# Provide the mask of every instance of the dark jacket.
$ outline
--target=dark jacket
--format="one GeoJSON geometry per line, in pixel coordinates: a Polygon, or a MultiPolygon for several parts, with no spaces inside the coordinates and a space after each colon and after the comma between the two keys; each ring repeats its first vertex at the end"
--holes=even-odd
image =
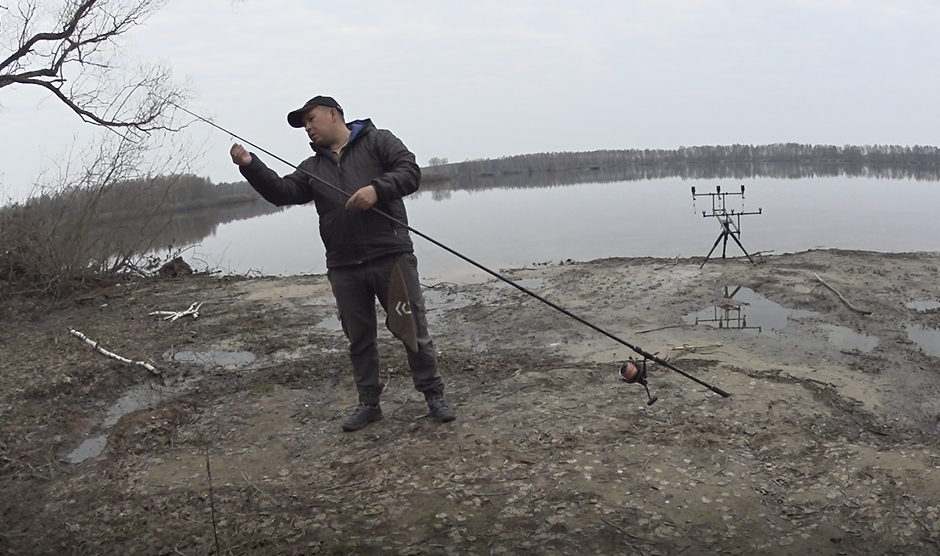
{"type": "Polygon", "coordinates": [[[264,199],[278,206],[314,202],[319,216],[319,231],[326,250],[326,268],[354,265],[389,254],[413,252],[413,245],[407,228],[378,213],[376,209],[407,225],[407,215],[402,197],[418,190],[420,182],[420,170],[414,155],[390,131],[376,128],[369,119],[347,123],[352,135],[338,162],[331,150],[310,144],[316,154],[302,162],[294,172],[282,178],[264,165],[253,152],[251,164],[240,168],[241,173],[264,199]],[[344,209],[346,199],[359,189],[370,184],[375,187],[378,198],[373,210],[344,209]],[[311,174],[341,189],[344,195],[313,178],[311,174]]]}

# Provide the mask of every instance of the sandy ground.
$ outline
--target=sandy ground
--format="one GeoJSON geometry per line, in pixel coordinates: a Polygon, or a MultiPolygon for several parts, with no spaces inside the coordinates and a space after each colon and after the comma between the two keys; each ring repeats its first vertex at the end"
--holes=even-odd
{"type": "Polygon", "coordinates": [[[644,387],[617,381],[617,369],[635,352],[499,281],[469,285],[429,284],[426,292],[433,335],[458,420],[445,425],[431,421],[421,395],[412,389],[401,345],[382,330],[380,340],[388,386],[383,398],[385,419],[353,434],[338,427],[356,404],[341,332],[325,276],[241,279],[206,277],[114,285],[56,305],[16,303],[5,308],[0,349],[0,510],[0,554],[216,554],[277,554],[940,554],[940,365],[940,255],[812,251],[764,258],[755,266],[741,260],[702,260],[612,259],[509,271],[517,282],[629,343],[732,395],[726,399],[666,367],[649,364],[650,407],[644,387]],[[156,380],[143,368],[107,359],[67,333],[74,327],[119,355],[153,362],[166,376],[156,380]],[[150,311],[183,309],[202,301],[198,319],[162,320],[150,311]]]}

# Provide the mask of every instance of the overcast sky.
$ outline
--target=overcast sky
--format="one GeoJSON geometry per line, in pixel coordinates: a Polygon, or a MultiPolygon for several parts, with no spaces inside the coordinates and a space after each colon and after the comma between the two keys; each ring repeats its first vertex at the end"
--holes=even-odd
{"type": "MultiPolygon", "coordinates": [[[[175,0],[127,36],[128,51],[140,58],[168,60],[178,78],[188,80],[197,97],[190,107],[238,134],[296,163],[310,154],[305,134],[286,125],[286,113],[317,93],[334,96],[344,107],[348,118],[368,118],[399,136],[424,166],[432,156],[456,161],[536,152],[790,142],[825,144],[940,145],[940,3],[935,0],[875,1],[831,0],[782,1],[476,0],[470,2],[417,0],[324,2],[308,0],[175,0]]],[[[41,169],[90,132],[43,90],[0,88],[0,195],[21,199],[41,169]]],[[[195,172],[218,182],[242,179],[226,153],[232,139],[201,124],[191,128],[199,141],[208,136],[205,153],[197,162],[195,172]]]]}

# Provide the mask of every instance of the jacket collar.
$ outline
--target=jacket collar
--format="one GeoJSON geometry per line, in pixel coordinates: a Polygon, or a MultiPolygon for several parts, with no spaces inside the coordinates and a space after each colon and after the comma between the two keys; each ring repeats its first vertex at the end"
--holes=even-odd
{"type": "MultiPolygon", "coordinates": [[[[355,120],[347,123],[347,127],[351,133],[349,137],[345,148],[348,149],[359,137],[364,135],[374,129],[374,126],[370,119],[355,120]]],[[[332,152],[329,148],[321,147],[310,141],[311,148],[318,154],[332,156],[332,152]]]]}

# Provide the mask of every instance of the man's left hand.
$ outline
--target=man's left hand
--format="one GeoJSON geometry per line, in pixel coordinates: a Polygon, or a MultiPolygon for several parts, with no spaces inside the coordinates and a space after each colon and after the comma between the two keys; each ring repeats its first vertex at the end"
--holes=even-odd
{"type": "Polygon", "coordinates": [[[375,204],[377,200],[377,193],[374,186],[370,184],[356,191],[347,201],[345,207],[347,210],[354,207],[363,210],[367,210],[375,204]]]}

